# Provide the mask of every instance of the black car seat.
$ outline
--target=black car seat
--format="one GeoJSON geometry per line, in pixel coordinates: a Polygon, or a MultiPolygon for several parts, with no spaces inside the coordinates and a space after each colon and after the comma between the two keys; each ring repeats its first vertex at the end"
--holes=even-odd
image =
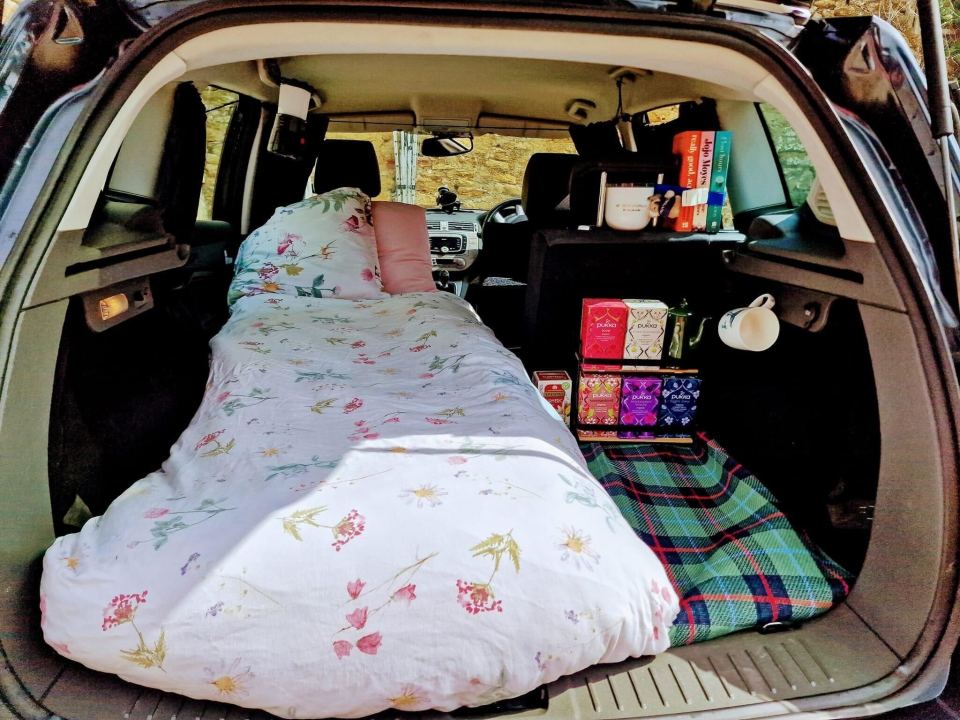
{"type": "Polygon", "coordinates": [[[320,194],[341,187],[356,187],[372,198],[377,197],[381,191],[381,180],[379,164],[373,144],[369,141],[338,139],[326,139],[320,146],[314,173],[313,186],[314,193],[320,194]]]}
{"type": "Polygon", "coordinates": [[[491,278],[507,278],[521,282],[526,281],[530,239],[535,229],[565,225],[570,213],[562,207],[569,191],[569,181],[572,170],[580,158],[577,154],[537,153],[531,156],[526,166],[522,183],[521,204],[527,219],[522,222],[507,224],[489,223],[485,225],[483,235],[483,250],[477,272],[482,281],[491,278]]]}
{"type": "Polygon", "coordinates": [[[520,351],[523,345],[522,324],[531,241],[536,231],[545,227],[561,227],[569,223],[568,195],[570,175],[579,158],[577,154],[536,153],[529,159],[523,177],[521,202],[527,221],[509,224],[488,223],[483,230],[483,246],[477,268],[478,282],[472,295],[481,318],[507,347],[520,351]]]}
{"type": "MultiPolygon", "coordinates": [[[[52,412],[49,439],[51,463],[49,478],[54,525],[58,533],[73,531],[90,511],[97,515],[134,480],[159,467],[199,405],[208,372],[208,341],[220,323],[218,299],[225,309],[225,291],[218,286],[214,302],[191,303],[192,289],[184,286],[192,271],[189,266],[150,275],[154,309],[101,333],[89,330],[81,304],[71,303],[64,330],[64,344],[58,359],[56,405],[52,412]],[[136,362],[114,364],[111,359],[127,355],[136,347],[136,362]],[[80,411],[86,407],[97,409],[92,414],[80,411]]],[[[157,94],[129,131],[89,224],[84,242],[93,245],[97,238],[110,240],[115,246],[170,236],[169,242],[185,246],[192,243],[201,190],[206,150],[205,109],[193,83],[182,83],[157,94]]]]}

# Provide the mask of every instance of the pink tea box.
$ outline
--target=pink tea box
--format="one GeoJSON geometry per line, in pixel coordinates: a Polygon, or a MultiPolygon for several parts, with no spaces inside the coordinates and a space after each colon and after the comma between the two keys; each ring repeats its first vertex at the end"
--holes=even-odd
{"type": "Polygon", "coordinates": [[[583,358],[598,359],[622,359],[627,326],[628,312],[627,306],[621,299],[607,299],[585,298],[582,305],[581,328],[581,353],[583,358]]]}
{"type": "Polygon", "coordinates": [[[621,376],[613,374],[593,374],[585,375],[581,374],[579,383],[578,396],[578,423],[585,425],[617,425],[619,420],[620,393],[621,387],[621,376]]]}
{"type": "Polygon", "coordinates": [[[570,421],[572,398],[572,380],[566,371],[534,371],[533,380],[539,392],[558,413],[563,420],[569,425],[570,421]]]}
{"type": "Polygon", "coordinates": [[[663,352],[668,306],[659,300],[643,299],[625,299],[624,303],[628,309],[628,314],[623,353],[623,357],[629,359],[659,361],[663,352]]]}

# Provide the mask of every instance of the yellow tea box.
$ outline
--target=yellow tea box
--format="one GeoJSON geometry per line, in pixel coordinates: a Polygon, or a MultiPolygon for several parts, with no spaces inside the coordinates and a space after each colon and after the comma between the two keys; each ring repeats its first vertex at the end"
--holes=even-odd
{"type": "Polygon", "coordinates": [[[663,352],[668,306],[659,300],[645,299],[624,299],[628,312],[623,357],[632,360],[660,361],[663,352]]]}

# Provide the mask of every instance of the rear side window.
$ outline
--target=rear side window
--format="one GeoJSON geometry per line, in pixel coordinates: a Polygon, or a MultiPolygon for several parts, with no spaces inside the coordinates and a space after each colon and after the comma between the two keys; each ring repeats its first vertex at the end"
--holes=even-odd
{"type": "Polygon", "coordinates": [[[20,0],[0,0],[0,7],[2,7],[2,15],[0,15],[0,27],[5,27],[20,4],[20,0]]]}
{"type": "MultiPolygon", "coordinates": [[[[325,138],[363,140],[372,142],[378,159],[381,176],[381,199],[393,199],[427,208],[436,207],[437,187],[446,186],[457,192],[464,208],[491,208],[505,200],[521,197],[523,174],[530,157],[536,152],[576,153],[575,147],[565,131],[560,138],[533,138],[487,132],[473,136],[473,151],[446,159],[421,156],[416,150],[427,136],[406,131],[350,132],[331,130],[325,138]],[[404,153],[403,146],[415,149],[412,154],[404,153]],[[398,179],[407,183],[406,187],[397,188],[398,179]]],[[[308,181],[307,194],[312,194],[312,178],[308,181]]]]}
{"type": "Polygon", "coordinates": [[[787,193],[793,207],[799,207],[805,202],[815,177],[815,171],[805,148],[794,130],[781,113],[767,103],[760,103],[759,108],[770,134],[780,166],[787,193]]]}
{"type": "Polygon", "coordinates": [[[206,112],[206,155],[201,196],[197,218],[199,220],[212,220],[213,198],[225,140],[228,128],[239,99],[239,94],[213,86],[208,86],[200,93],[206,112]]]}

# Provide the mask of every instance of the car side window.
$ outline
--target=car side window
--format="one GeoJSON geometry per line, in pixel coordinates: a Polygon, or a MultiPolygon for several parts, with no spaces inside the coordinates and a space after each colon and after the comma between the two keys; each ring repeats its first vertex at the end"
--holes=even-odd
{"type": "Polygon", "coordinates": [[[226,134],[239,99],[239,94],[214,86],[206,86],[200,94],[206,110],[206,155],[201,196],[197,217],[198,220],[211,220],[214,194],[226,134]]]}
{"type": "Polygon", "coordinates": [[[2,7],[2,13],[0,13],[0,28],[6,26],[19,6],[21,0],[2,0],[0,3],[0,7],[2,7]]]}
{"type": "Polygon", "coordinates": [[[805,148],[797,134],[783,115],[773,107],[765,103],[759,103],[758,107],[769,132],[778,161],[789,198],[793,207],[799,207],[805,202],[815,179],[815,171],[805,148]]]}

